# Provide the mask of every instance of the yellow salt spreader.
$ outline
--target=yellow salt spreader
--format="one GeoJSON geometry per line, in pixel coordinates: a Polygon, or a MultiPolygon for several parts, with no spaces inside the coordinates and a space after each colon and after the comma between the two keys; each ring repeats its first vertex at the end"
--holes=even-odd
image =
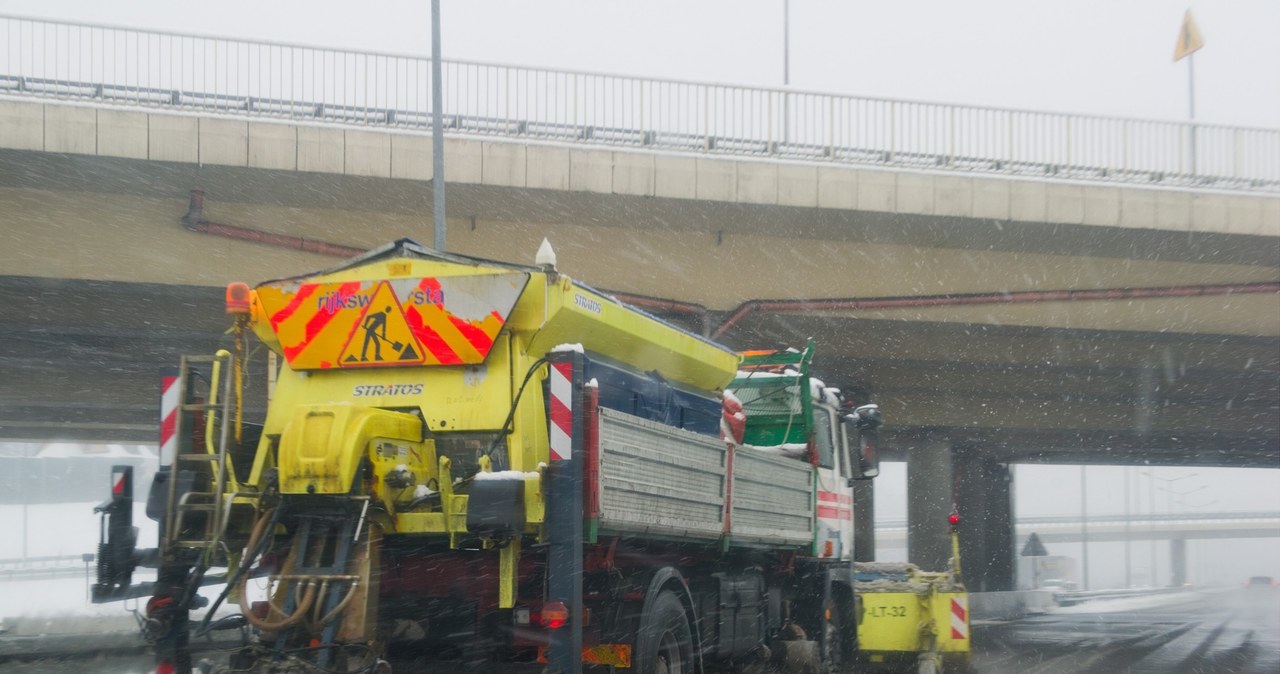
{"type": "Polygon", "coordinates": [[[910,563],[856,563],[853,576],[855,591],[860,600],[856,619],[860,663],[868,668],[898,671],[915,671],[919,674],[938,674],[942,672],[964,672],[969,670],[971,649],[968,593],[962,581],[958,537],[959,516],[953,512],[949,517],[952,554],[947,572],[927,572],[910,563]]]}

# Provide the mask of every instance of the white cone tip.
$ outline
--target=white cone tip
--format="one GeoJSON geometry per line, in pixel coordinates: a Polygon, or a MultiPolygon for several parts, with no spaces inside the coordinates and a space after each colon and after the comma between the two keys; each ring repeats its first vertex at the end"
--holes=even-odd
{"type": "Polygon", "coordinates": [[[550,266],[553,270],[556,266],[556,255],[551,245],[548,240],[544,237],[535,257],[535,264],[542,266],[550,266]]]}

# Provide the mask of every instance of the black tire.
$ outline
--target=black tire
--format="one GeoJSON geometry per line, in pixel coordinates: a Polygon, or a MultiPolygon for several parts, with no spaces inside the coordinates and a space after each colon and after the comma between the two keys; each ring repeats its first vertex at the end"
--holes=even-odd
{"type": "Polygon", "coordinates": [[[640,629],[636,639],[635,674],[695,674],[693,653],[692,634],[683,606],[676,594],[670,591],[662,591],[655,598],[646,615],[642,616],[640,629]]]}

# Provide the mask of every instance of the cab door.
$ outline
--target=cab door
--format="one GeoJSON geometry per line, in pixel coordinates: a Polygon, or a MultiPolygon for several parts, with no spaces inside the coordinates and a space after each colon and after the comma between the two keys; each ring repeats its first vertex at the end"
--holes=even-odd
{"type": "Polygon", "coordinates": [[[849,484],[850,473],[842,430],[839,423],[838,410],[827,405],[815,403],[813,407],[813,428],[817,459],[817,531],[815,537],[815,555],[824,558],[851,559],[853,530],[852,515],[852,490],[849,484]]]}

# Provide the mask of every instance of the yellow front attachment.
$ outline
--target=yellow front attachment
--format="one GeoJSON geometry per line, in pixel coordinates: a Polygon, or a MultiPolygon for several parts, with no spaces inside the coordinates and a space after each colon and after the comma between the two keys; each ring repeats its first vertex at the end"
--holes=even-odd
{"type": "Polygon", "coordinates": [[[376,465],[392,460],[413,474],[416,482],[425,483],[434,458],[423,438],[422,422],[417,416],[386,410],[341,403],[337,404],[297,406],[280,439],[278,458],[280,492],[286,494],[347,494],[352,492],[360,460],[370,453],[376,465]]]}
{"type": "Polygon", "coordinates": [[[926,585],[921,592],[863,592],[861,596],[864,611],[858,629],[859,649],[866,653],[916,653],[928,651],[966,653],[970,650],[969,638],[968,595],[964,592],[938,592],[926,585]]]}
{"type": "Polygon", "coordinates": [[[943,652],[970,652],[970,629],[968,613],[968,594],[964,592],[940,593],[934,595],[931,608],[933,620],[937,626],[939,650],[943,652]]]}
{"type": "Polygon", "coordinates": [[[921,628],[927,620],[928,613],[922,610],[922,598],[913,592],[868,592],[862,594],[863,618],[858,627],[858,642],[860,650],[875,652],[916,652],[922,649],[921,628]]]}

